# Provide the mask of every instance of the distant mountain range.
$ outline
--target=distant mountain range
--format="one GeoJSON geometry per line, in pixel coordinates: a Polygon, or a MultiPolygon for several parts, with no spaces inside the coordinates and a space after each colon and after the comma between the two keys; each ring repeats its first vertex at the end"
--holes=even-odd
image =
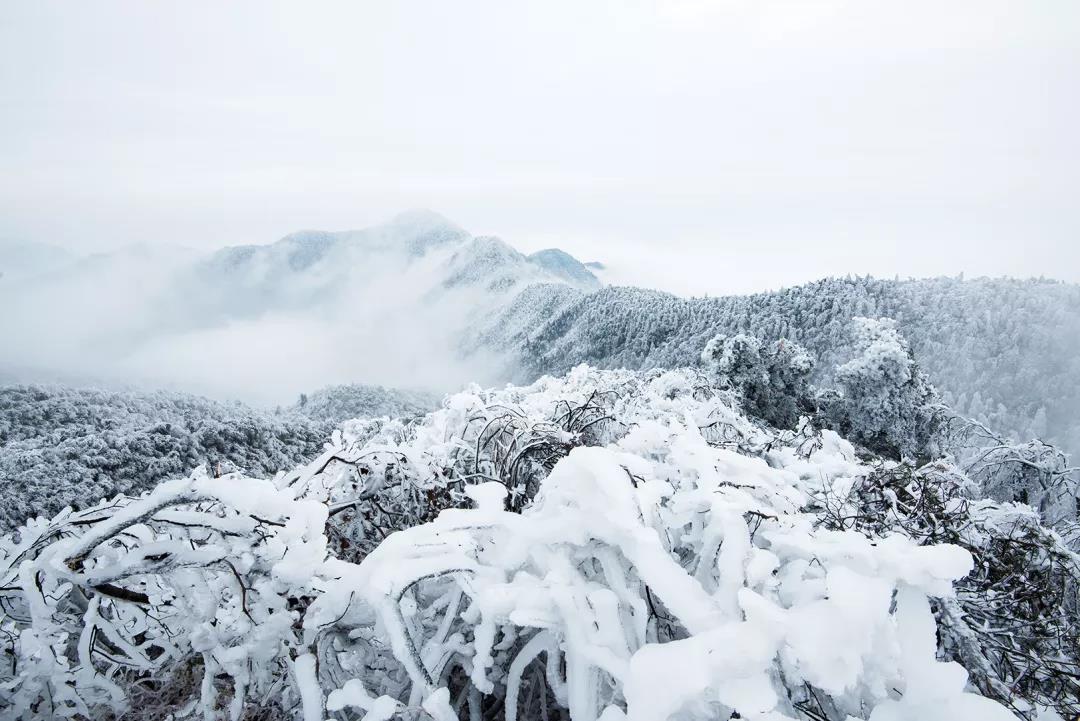
{"type": "Polygon", "coordinates": [[[73,376],[177,388],[218,396],[237,395],[256,402],[278,403],[308,389],[336,383],[363,382],[441,391],[471,380],[496,381],[504,375],[503,349],[471,348],[467,362],[457,350],[464,332],[483,317],[511,302],[523,288],[542,285],[592,292],[602,284],[585,265],[562,250],[548,249],[527,256],[496,237],[473,236],[433,211],[411,211],[373,228],[341,232],[299,231],[268,245],[232,246],[207,254],[149,244],[80,258],[14,248],[0,259],[0,268],[19,268],[0,280],[0,303],[27,311],[0,319],[0,335],[10,341],[0,359],[0,375],[15,381],[64,380],[73,376]]]}
{"type": "Polygon", "coordinates": [[[561,249],[547,249],[527,256],[496,237],[476,237],[434,212],[411,211],[373,228],[343,232],[299,231],[270,244],[228,247],[207,255],[150,245],[79,259],[56,249],[0,246],[0,305],[19,310],[0,316],[0,374],[11,380],[48,380],[87,376],[276,404],[323,385],[357,382],[440,392],[473,380],[489,384],[561,372],[581,361],[604,367],[646,368],[696,363],[703,344],[716,333],[749,332],[766,338],[787,337],[806,345],[818,359],[817,381],[828,384],[833,366],[844,360],[853,316],[896,317],[931,378],[958,409],[1016,437],[1039,436],[1080,451],[1080,285],[1008,279],[883,280],[867,278],[828,279],[772,293],[691,300],[648,289],[606,287],[604,263],[583,263],[561,249]]]}
{"type": "Polygon", "coordinates": [[[334,301],[350,294],[353,284],[374,272],[392,276],[423,269],[423,286],[415,289],[432,298],[449,289],[471,287],[498,293],[536,283],[567,283],[586,291],[596,289],[601,283],[584,265],[565,252],[553,249],[527,256],[495,237],[474,237],[438,214],[428,211],[411,211],[375,228],[343,232],[303,231],[293,233],[270,245],[230,246],[196,262],[182,278],[181,283],[189,286],[207,286],[220,314],[260,314],[275,309],[297,309],[334,301]]]}
{"type": "Polygon", "coordinates": [[[159,301],[174,293],[191,302],[193,290],[210,292],[200,305],[220,305],[216,310],[222,316],[258,314],[281,308],[296,310],[346,295],[350,283],[371,270],[401,273],[425,263],[428,267],[429,293],[466,286],[501,292],[542,283],[567,284],[582,290],[596,290],[602,284],[586,265],[560,249],[546,249],[526,256],[495,236],[474,237],[435,212],[420,210],[400,214],[389,222],[369,229],[334,232],[312,230],[296,231],[271,244],[229,246],[204,256],[183,248],[164,248],[146,244],[81,257],[56,247],[32,243],[0,245],[0,275],[8,292],[32,292],[33,286],[77,282],[88,274],[96,278],[128,275],[132,282],[151,265],[168,272],[170,282],[153,295],[159,301]]]}
{"type": "Polygon", "coordinates": [[[33,277],[65,266],[73,262],[77,256],[63,248],[41,243],[23,243],[0,240],[0,283],[12,283],[24,278],[33,277]]]}

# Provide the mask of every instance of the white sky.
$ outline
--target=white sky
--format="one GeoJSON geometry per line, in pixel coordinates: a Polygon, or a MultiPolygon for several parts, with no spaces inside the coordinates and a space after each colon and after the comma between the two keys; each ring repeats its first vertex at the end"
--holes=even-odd
{"type": "Polygon", "coordinates": [[[626,280],[685,293],[737,292],[776,287],[843,273],[1046,275],[1080,282],[1080,4],[1072,0],[796,1],[746,0],[475,2],[67,2],[7,0],[0,5],[0,239],[51,242],[87,251],[145,241],[204,247],[273,240],[297,228],[362,228],[412,206],[436,209],[475,233],[495,233],[525,251],[556,244],[584,259],[604,259],[626,280]]]}

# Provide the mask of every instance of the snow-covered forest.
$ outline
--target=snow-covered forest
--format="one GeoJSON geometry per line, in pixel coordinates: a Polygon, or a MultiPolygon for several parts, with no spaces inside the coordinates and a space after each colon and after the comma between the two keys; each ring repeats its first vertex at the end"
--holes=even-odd
{"type": "Polygon", "coordinates": [[[583,366],[524,387],[466,388],[423,417],[348,420],[313,461],[274,475],[197,469],[138,495],[119,495],[29,522],[0,541],[1,629],[10,663],[0,666],[0,700],[10,718],[453,719],[805,719],[809,720],[1058,719],[1080,713],[1077,635],[1076,471],[1043,444],[1011,444],[942,404],[894,322],[860,319],[832,390],[810,384],[815,359],[798,344],[739,335],[713,337],[699,353],[700,366],[666,371],[602,371],[583,366]]]}
{"type": "MultiPolygon", "coordinates": [[[[262,407],[175,392],[24,384],[0,386],[0,623],[0,718],[297,720],[641,721],[733,718],[800,721],[1006,719],[1056,721],[1080,714],[1080,527],[1077,523],[1079,405],[1080,286],[1039,280],[838,278],[759,295],[685,299],[645,289],[604,287],[585,264],[556,249],[525,256],[496,238],[475,238],[431,213],[412,213],[367,232],[294,234],[273,245],[229,249],[173,274],[149,319],[161,317],[179,288],[229,286],[234,292],[201,296],[197,322],[219,334],[241,323],[318,323],[393,283],[416,286],[371,339],[395,324],[418,336],[403,352],[414,363],[519,382],[450,392],[338,383],[262,407]],[[347,268],[366,253],[379,258],[380,284],[360,295],[340,290],[364,281],[347,268]],[[417,334],[408,317],[432,309],[439,332],[417,334]]],[[[306,331],[292,340],[302,354],[352,358],[371,350],[334,321],[325,326],[341,343],[313,343],[306,331]]],[[[38,290],[71,282],[66,270],[38,290]]]]}
{"type": "Polygon", "coordinates": [[[329,387],[302,396],[293,407],[266,412],[237,403],[224,403],[186,394],[161,391],[144,392],[15,385],[0,388],[0,529],[11,530],[31,515],[52,515],[69,505],[77,509],[120,493],[137,495],[161,481],[187,474],[199,465],[216,477],[240,469],[250,474],[271,476],[319,453],[336,422],[357,417],[411,417],[437,406],[437,400],[420,394],[359,385],[329,387]]]}
{"type": "Polygon", "coordinates": [[[309,394],[302,394],[294,405],[287,409],[291,414],[336,424],[350,419],[387,417],[396,418],[409,418],[424,414],[439,405],[440,397],[435,394],[354,384],[325,387],[309,394]]]}
{"type": "Polygon", "coordinates": [[[746,333],[768,339],[788,338],[803,344],[818,361],[815,381],[829,385],[831,371],[850,346],[854,316],[894,318],[932,381],[956,411],[973,418],[1009,437],[1046,439],[1074,453],[1080,452],[1080,329],[1080,285],[1041,280],[939,278],[915,280],[857,278],[828,279],[775,292],[744,296],[686,299],[660,292],[634,288],[607,288],[587,294],[571,288],[534,285],[526,290],[483,330],[493,343],[518,346],[524,378],[540,372],[562,372],[583,361],[600,367],[665,368],[695,363],[701,347],[714,333],[746,333]]]}
{"type": "MultiPolygon", "coordinates": [[[[138,248],[77,260],[41,251],[38,270],[0,279],[0,303],[39,307],[36,315],[0,314],[0,334],[10,341],[9,352],[0,357],[0,379],[40,381],[43,376],[78,385],[117,382],[116,372],[152,388],[168,382],[190,391],[230,399],[242,396],[258,406],[287,405],[300,393],[331,384],[376,383],[412,390],[422,405],[466,382],[530,382],[543,373],[562,373],[582,362],[605,368],[667,368],[697,364],[699,351],[715,333],[744,333],[771,340],[787,337],[805,346],[816,359],[815,383],[831,385],[830,373],[850,347],[853,317],[894,318],[943,398],[958,411],[1011,438],[1039,438],[1080,453],[1080,293],[1079,285],[1038,279],[982,278],[881,279],[866,277],[830,278],[769,293],[688,299],[645,288],[605,287],[585,264],[557,248],[525,255],[497,237],[475,236],[432,211],[413,211],[371,228],[334,233],[304,230],[267,245],[234,246],[203,256],[176,258],[138,248]],[[247,361],[255,348],[261,351],[258,364],[247,361]]],[[[13,263],[0,251],[0,268],[13,263]]]]}

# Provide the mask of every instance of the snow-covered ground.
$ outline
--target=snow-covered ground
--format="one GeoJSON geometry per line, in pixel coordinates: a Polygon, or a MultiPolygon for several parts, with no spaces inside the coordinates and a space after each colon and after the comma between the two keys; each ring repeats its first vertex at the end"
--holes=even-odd
{"type": "Polygon", "coordinates": [[[700,371],[598,371],[582,366],[562,377],[494,391],[471,386],[420,420],[350,422],[334,435],[320,459],[272,479],[196,475],[166,482],[140,498],[118,497],[85,509],[31,522],[0,542],[1,634],[10,660],[0,666],[0,713],[9,718],[57,717],[345,719],[572,719],[576,721],[699,719],[934,721],[1056,718],[1047,705],[1075,712],[1075,676],[1054,673],[1077,658],[1048,653],[1050,617],[1074,619],[1075,606],[1033,610],[1000,588],[996,597],[977,583],[1018,572],[1076,590],[1076,558],[1029,508],[984,501],[962,473],[941,460],[918,469],[861,453],[837,434],[800,422],[794,430],[777,430],[742,413],[737,398],[700,371]],[[1033,612],[1046,639],[1029,646],[984,622],[986,609],[1015,617],[1033,612]],[[1019,529],[1042,561],[1013,569],[999,546],[1019,529]],[[1017,679],[1011,653],[1042,653],[1017,679]]]}

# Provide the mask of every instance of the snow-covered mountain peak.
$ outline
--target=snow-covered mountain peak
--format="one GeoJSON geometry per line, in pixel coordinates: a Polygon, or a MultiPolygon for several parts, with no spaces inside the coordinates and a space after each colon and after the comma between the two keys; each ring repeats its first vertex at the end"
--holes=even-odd
{"type": "Polygon", "coordinates": [[[583,290],[591,290],[599,287],[599,282],[573,257],[561,250],[551,249],[527,256],[515,249],[500,238],[493,236],[478,236],[461,246],[448,262],[451,272],[445,283],[447,287],[463,285],[482,285],[492,291],[501,291],[533,284],[568,284],[583,290]]]}
{"type": "Polygon", "coordinates": [[[470,238],[469,233],[443,216],[433,211],[424,209],[413,209],[399,214],[386,223],[373,229],[375,233],[391,243],[403,248],[410,256],[421,256],[435,248],[461,242],[470,238]]]}
{"type": "Polygon", "coordinates": [[[310,267],[323,259],[333,249],[341,243],[340,237],[335,233],[313,230],[307,230],[291,233],[275,243],[271,247],[276,253],[280,254],[292,270],[301,271],[310,267]]]}
{"type": "Polygon", "coordinates": [[[584,288],[598,288],[601,284],[597,277],[590,271],[587,265],[578,260],[568,253],[558,248],[549,248],[531,254],[528,258],[530,262],[559,277],[574,285],[584,288]]]}
{"type": "Polygon", "coordinates": [[[430,209],[414,208],[397,214],[387,222],[384,226],[396,228],[403,233],[419,234],[437,230],[453,230],[461,234],[466,234],[463,229],[446,217],[430,209]]]}
{"type": "MultiPolygon", "coordinates": [[[[60,367],[66,358],[79,356],[83,370],[91,366],[109,375],[122,360],[148,383],[164,376],[166,368],[180,368],[198,391],[218,393],[222,357],[248,358],[258,354],[268,374],[265,382],[244,377],[230,381],[230,390],[245,385],[245,397],[263,397],[267,386],[281,386],[283,377],[293,379],[289,389],[331,382],[408,383],[455,384],[466,375],[426,361],[413,339],[424,338],[425,353],[438,346],[443,355],[458,357],[458,337],[480,317],[492,314],[530,288],[544,286],[555,298],[564,299],[567,291],[591,293],[599,284],[573,258],[557,250],[529,257],[496,236],[475,237],[437,213],[421,210],[404,213],[376,226],[345,231],[299,230],[270,243],[231,246],[203,255],[157,257],[154,253],[116,253],[89,258],[32,281],[0,282],[0,302],[39,308],[33,323],[11,315],[1,324],[11,347],[34,349],[5,363],[10,366],[60,367]],[[303,349],[303,361],[284,360],[282,348],[303,349]],[[382,349],[361,367],[354,358],[374,348],[382,349]],[[311,357],[318,357],[319,371],[313,369],[311,357]],[[299,379],[295,368],[308,368],[299,379]]],[[[503,359],[478,361],[470,355],[468,376],[499,380],[503,359]]]]}

